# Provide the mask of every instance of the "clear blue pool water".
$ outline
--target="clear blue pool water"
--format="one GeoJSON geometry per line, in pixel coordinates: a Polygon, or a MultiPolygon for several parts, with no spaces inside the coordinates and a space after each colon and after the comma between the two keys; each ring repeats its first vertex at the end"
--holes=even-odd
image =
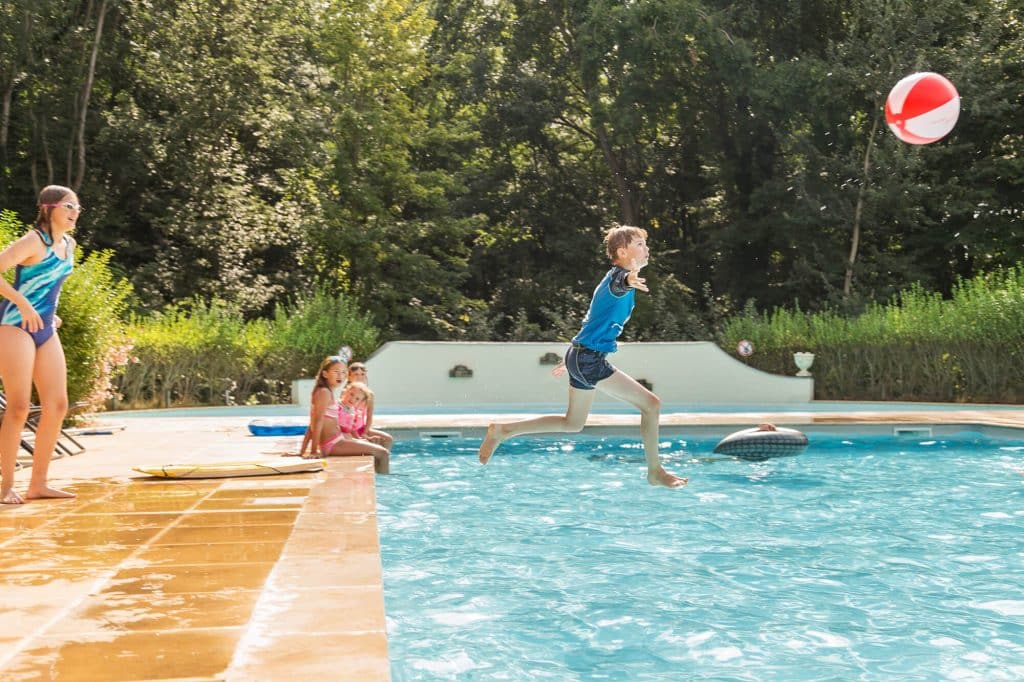
{"type": "Polygon", "coordinates": [[[477,441],[401,442],[395,445],[391,476],[376,478],[392,674],[395,680],[895,680],[998,680],[1024,677],[1024,441],[994,440],[966,432],[939,440],[911,440],[877,436],[811,436],[811,446],[801,455],[755,463],[711,456],[714,441],[663,440],[668,468],[691,477],[689,487],[674,491],[647,487],[637,439],[531,438],[504,443],[487,468],[475,462],[477,441]]]}
{"type": "MultiPolygon", "coordinates": [[[[700,412],[731,414],[737,413],[796,412],[836,412],[869,411],[876,412],[964,410],[1023,410],[1023,405],[889,402],[814,401],[806,403],[768,404],[665,404],[662,409],[663,413],[700,412]]],[[[309,408],[296,405],[241,405],[208,407],[115,411],[103,413],[102,417],[117,418],[149,418],[155,416],[182,418],[189,417],[261,417],[306,416],[309,408]]],[[[565,403],[552,404],[532,403],[528,404],[513,404],[406,406],[381,404],[375,408],[375,414],[388,415],[550,413],[564,413],[565,403]]],[[[635,414],[636,409],[622,402],[598,402],[593,409],[594,413],[607,414],[635,414]]]]}

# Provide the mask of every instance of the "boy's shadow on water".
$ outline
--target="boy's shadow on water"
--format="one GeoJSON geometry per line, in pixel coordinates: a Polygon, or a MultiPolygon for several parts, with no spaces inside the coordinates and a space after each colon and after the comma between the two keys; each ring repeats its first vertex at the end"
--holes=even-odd
{"type": "MultiPolygon", "coordinates": [[[[696,465],[723,467],[713,472],[705,471],[700,474],[702,478],[736,484],[754,484],[758,485],[775,484],[791,488],[811,488],[824,486],[822,479],[801,474],[789,468],[781,469],[773,465],[780,462],[792,462],[798,455],[781,456],[758,458],[744,458],[714,455],[710,456],[697,456],[684,452],[675,453],[663,453],[663,462],[670,467],[674,464],[691,466],[696,465]],[[750,465],[760,465],[754,469],[747,468],[750,465]],[[746,474],[738,471],[742,468],[746,468],[746,474]]],[[[645,464],[645,457],[631,454],[608,453],[590,454],[587,459],[592,462],[610,465],[625,464],[645,464]]]]}

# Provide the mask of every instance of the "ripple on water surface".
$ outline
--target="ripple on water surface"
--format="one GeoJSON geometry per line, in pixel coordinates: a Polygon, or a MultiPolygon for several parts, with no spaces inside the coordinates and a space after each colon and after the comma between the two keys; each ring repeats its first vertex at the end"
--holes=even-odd
{"type": "Polygon", "coordinates": [[[460,440],[397,443],[390,477],[379,477],[377,490],[392,671],[395,679],[680,679],[688,676],[736,679],[1019,679],[1024,677],[1024,554],[1021,543],[1024,508],[1024,450],[1017,444],[974,437],[923,442],[848,436],[817,439],[799,456],[754,463],[713,457],[705,443],[663,441],[662,454],[669,468],[692,479],[683,490],[653,489],[645,484],[643,457],[636,440],[581,437],[519,439],[503,444],[487,468],[476,463],[476,442],[460,440]]]}

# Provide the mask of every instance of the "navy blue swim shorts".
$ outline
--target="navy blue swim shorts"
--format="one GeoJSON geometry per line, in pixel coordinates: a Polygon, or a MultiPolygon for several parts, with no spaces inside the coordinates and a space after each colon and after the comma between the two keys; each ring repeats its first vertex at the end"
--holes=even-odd
{"type": "Polygon", "coordinates": [[[616,370],[606,359],[607,354],[576,344],[572,344],[566,353],[565,362],[570,379],[570,385],[574,388],[586,390],[594,390],[598,382],[611,376],[616,370]]]}

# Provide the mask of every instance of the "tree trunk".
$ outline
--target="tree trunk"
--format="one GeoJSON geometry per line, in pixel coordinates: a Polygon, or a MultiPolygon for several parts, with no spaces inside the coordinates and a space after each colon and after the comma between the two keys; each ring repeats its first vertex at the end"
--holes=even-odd
{"type": "Polygon", "coordinates": [[[40,116],[42,147],[47,170],[47,173],[45,185],[53,184],[54,180],[54,168],[52,156],[50,152],[45,114],[40,116]]]}
{"type": "Polygon", "coordinates": [[[599,145],[611,173],[618,194],[622,218],[625,225],[640,226],[640,218],[638,204],[627,175],[626,165],[612,147],[604,124],[598,123],[595,128],[599,145]]]}
{"type": "Polygon", "coordinates": [[[589,118],[592,123],[595,137],[610,172],[618,196],[623,224],[627,225],[640,226],[640,214],[638,197],[634,187],[630,181],[627,166],[620,154],[613,148],[606,125],[600,114],[601,110],[600,99],[600,86],[596,75],[588,73],[583,64],[583,56],[578,53],[572,32],[561,26],[559,29],[565,43],[567,53],[572,57],[578,70],[580,92],[589,111],[589,118]]]}
{"type": "Polygon", "coordinates": [[[95,76],[95,71],[98,52],[102,37],[105,17],[107,9],[107,0],[102,0],[98,9],[96,29],[90,57],[88,70],[81,98],[79,118],[76,138],[77,142],[78,162],[76,175],[71,188],[77,192],[84,180],[86,161],[85,132],[88,108],[95,76]]]}
{"type": "MultiPolygon", "coordinates": [[[[18,60],[14,60],[10,67],[9,79],[0,104],[0,170],[4,175],[5,180],[1,185],[4,189],[4,197],[6,194],[8,171],[8,147],[11,107],[15,88],[22,77],[19,71],[20,64],[18,60]]],[[[22,36],[24,40],[25,52],[25,59],[30,66],[32,62],[31,40],[32,12],[26,7],[24,12],[23,31],[22,36]]]]}
{"type": "Polygon", "coordinates": [[[8,155],[7,150],[9,129],[11,104],[14,88],[14,80],[12,79],[4,91],[3,96],[2,103],[0,103],[0,171],[6,172],[8,155]]]}
{"type": "Polygon", "coordinates": [[[864,157],[861,186],[859,190],[855,210],[850,251],[847,263],[843,291],[844,298],[848,298],[852,289],[852,278],[858,252],[863,211],[866,194],[870,181],[869,175],[874,141],[879,126],[879,117],[876,113],[869,136],[864,157]]]}

